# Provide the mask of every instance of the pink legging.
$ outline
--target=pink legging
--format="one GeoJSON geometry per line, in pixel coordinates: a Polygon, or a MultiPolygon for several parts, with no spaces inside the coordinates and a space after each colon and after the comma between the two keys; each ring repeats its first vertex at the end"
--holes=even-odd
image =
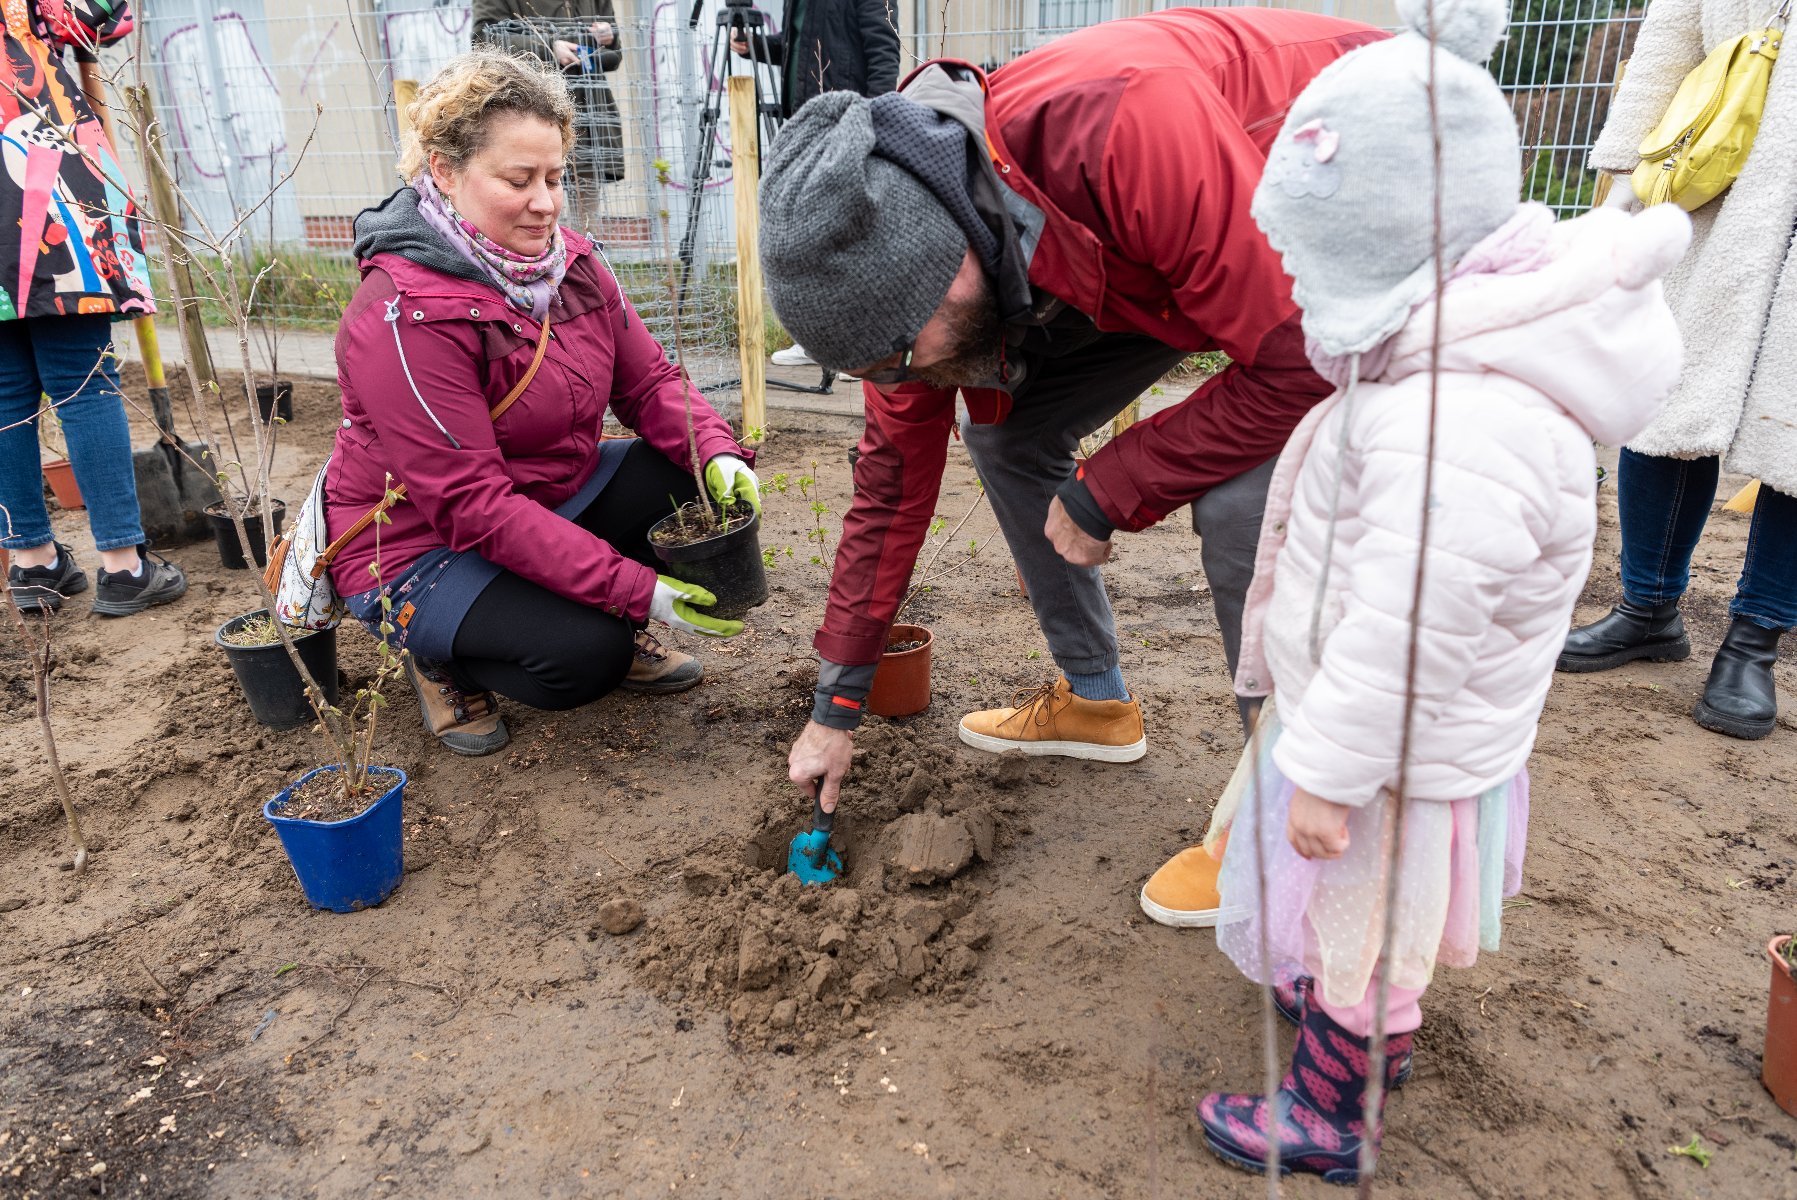
{"type": "MultiPolygon", "coordinates": [[[[1367,1038],[1372,1035],[1375,1008],[1381,971],[1376,967],[1359,1002],[1350,1006],[1340,1007],[1328,1003],[1322,994],[1321,980],[1317,981],[1308,1000],[1344,1029],[1358,1037],[1367,1038]]],[[[1407,989],[1395,986],[1389,988],[1386,1012],[1386,1035],[1414,1032],[1421,1024],[1420,1000],[1424,989],[1407,989]]],[[[1321,960],[1314,933],[1306,921],[1307,958],[1313,962],[1321,960]]]]}

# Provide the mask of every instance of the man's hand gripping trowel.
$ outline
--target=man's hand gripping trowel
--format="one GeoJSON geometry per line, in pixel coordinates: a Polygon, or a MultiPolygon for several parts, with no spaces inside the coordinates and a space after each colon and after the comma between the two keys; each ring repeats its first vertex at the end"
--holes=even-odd
{"type": "Polygon", "coordinates": [[[829,846],[835,814],[825,812],[820,804],[824,778],[820,777],[814,781],[813,829],[795,836],[789,849],[788,869],[806,885],[827,883],[836,880],[844,870],[839,854],[829,846]]]}

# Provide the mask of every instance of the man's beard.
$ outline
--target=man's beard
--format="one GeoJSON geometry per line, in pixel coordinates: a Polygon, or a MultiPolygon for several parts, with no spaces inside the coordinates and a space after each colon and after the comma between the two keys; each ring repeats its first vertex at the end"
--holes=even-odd
{"type": "Polygon", "coordinates": [[[949,323],[951,355],[915,372],[919,379],[939,387],[972,386],[990,387],[999,385],[1003,331],[992,284],[981,272],[978,293],[944,313],[949,323]]]}

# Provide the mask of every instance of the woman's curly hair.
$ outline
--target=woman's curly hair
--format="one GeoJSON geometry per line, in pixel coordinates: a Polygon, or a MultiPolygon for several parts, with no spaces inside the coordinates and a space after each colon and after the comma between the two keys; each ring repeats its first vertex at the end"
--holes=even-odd
{"type": "Polygon", "coordinates": [[[408,184],[427,168],[431,152],[439,153],[453,170],[461,170],[485,146],[493,116],[506,112],[539,117],[561,129],[564,155],[574,147],[574,105],[563,76],[534,59],[482,46],[456,56],[423,87],[405,111],[411,128],[405,133],[397,172],[408,184]]]}

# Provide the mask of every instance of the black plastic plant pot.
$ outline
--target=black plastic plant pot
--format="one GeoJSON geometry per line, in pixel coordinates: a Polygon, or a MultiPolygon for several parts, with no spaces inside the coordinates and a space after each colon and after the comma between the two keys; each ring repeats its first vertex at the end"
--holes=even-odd
{"type": "Polygon", "coordinates": [[[293,386],[290,381],[278,381],[271,384],[258,385],[256,390],[258,407],[261,419],[266,424],[271,422],[277,417],[284,421],[291,422],[293,418],[293,407],[292,398],[293,386]]]}
{"type": "MultiPolygon", "coordinates": [[[[210,505],[204,510],[207,522],[213,533],[223,566],[227,569],[247,569],[249,563],[245,558],[234,524],[223,500],[210,505]]],[[[249,514],[244,518],[256,567],[266,567],[267,554],[260,514],[249,514]]],[[[275,534],[278,538],[282,530],[285,508],[284,502],[275,499],[272,503],[272,521],[275,534]]]]}
{"type": "Polygon", "coordinates": [[[663,545],[657,535],[678,526],[678,514],[669,514],[650,531],[650,543],[672,577],[704,587],[716,597],[715,605],[703,614],[726,620],[738,620],[767,600],[768,590],[765,569],[758,538],[760,515],[755,514],[745,521],[733,521],[728,532],[684,545],[663,545]]]}
{"type": "MultiPolygon", "coordinates": [[[[266,610],[259,610],[230,619],[215,632],[215,644],[222,649],[236,676],[254,716],[261,724],[279,730],[298,728],[312,722],[316,716],[306,698],[304,681],[279,641],[256,645],[235,645],[226,639],[247,623],[266,616],[266,610]]],[[[336,628],[296,636],[296,652],[323,689],[327,703],[335,705],[338,698],[336,628]]]]}

